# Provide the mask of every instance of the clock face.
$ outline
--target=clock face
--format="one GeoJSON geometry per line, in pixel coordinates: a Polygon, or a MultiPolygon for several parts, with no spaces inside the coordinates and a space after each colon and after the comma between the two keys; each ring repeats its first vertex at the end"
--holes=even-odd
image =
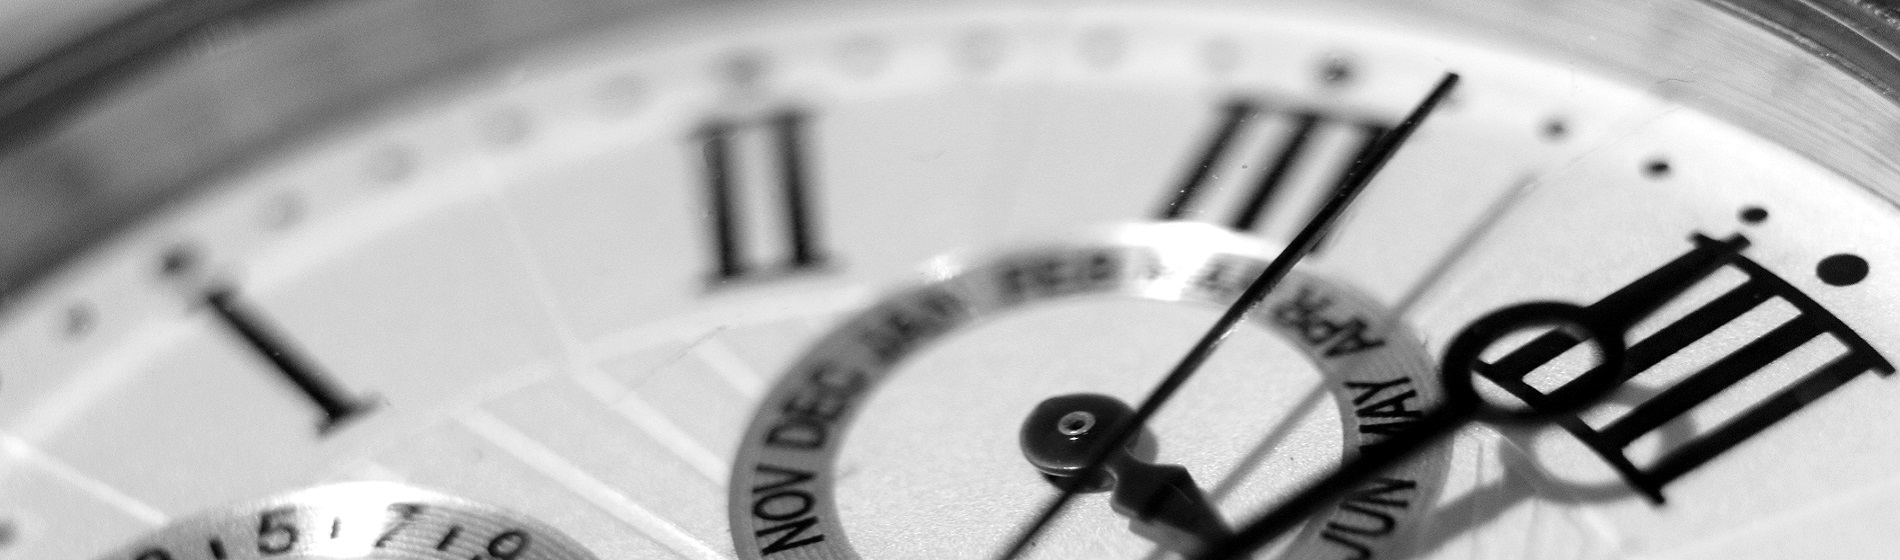
{"type": "MultiPolygon", "coordinates": [[[[1446,399],[1439,364],[1450,342],[1483,316],[1528,302],[1564,301],[1617,328],[1628,350],[1606,399],[1536,426],[1468,425],[1358,486],[1255,555],[1262,558],[1764,558],[1865,554],[1896,544],[1871,528],[1893,520],[1900,381],[1887,379],[1900,346],[1900,221],[1884,161],[1860,127],[1787,115],[1859,115],[1874,129],[1894,111],[1865,83],[1724,10],[1692,2],[1583,18],[1594,3],[1468,3],[1423,9],[1386,4],[881,4],[662,6],[605,17],[399,94],[329,101],[330,114],[228,158],[199,154],[185,131],[178,161],[216,161],[180,192],[8,294],[0,326],[0,558],[249,558],[288,554],[276,504],[328,504],[336,497],[303,488],[424,488],[426,496],[533,524],[488,531],[362,516],[483,558],[532,558],[540,541],[604,557],[872,558],[997,556],[1064,486],[1026,441],[1036,426],[1085,434],[1094,416],[1026,424],[1040,404],[1078,393],[1136,405],[1448,71],[1463,78],[1299,263],[1116,459],[1107,485],[1077,496],[1025,554],[1037,558],[1171,557],[1240,527],[1368,447],[1397,442],[1446,399]],[[1145,483],[1204,500],[1130,506],[1120,496],[1145,483]],[[1675,75],[1682,52],[1709,53],[1711,67],[1782,69],[1675,75]]],[[[246,53],[285,51],[348,82],[354,58],[437,60],[376,42],[378,26],[417,30],[466,8],[331,7],[287,13],[142,80],[187,82],[196,63],[229,70],[228,91],[291,92],[241,79],[246,53]],[[334,49],[290,49],[275,41],[295,35],[334,49]]],[[[1581,336],[1529,330],[1500,338],[1480,367],[1542,392],[1607,363],[1581,336]]],[[[233,95],[130,105],[159,114],[176,107],[269,120],[233,95]]],[[[528,3],[482,3],[482,34],[536,20],[528,3]]],[[[68,135],[0,153],[10,171],[43,164],[68,135]]],[[[97,167],[155,157],[100,144],[97,167]]],[[[322,541],[320,514],[299,514],[301,544],[322,541]]],[[[70,130],[138,118],[72,114],[70,130]]],[[[557,3],[544,18],[581,20],[592,11],[557,3]]]]}

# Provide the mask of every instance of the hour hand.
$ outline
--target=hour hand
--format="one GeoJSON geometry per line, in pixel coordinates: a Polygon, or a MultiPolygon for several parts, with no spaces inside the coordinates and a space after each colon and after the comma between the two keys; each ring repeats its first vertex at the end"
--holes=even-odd
{"type": "Polygon", "coordinates": [[[1138,440],[1130,439],[1128,444],[1111,452],[1097,473],[1087,473],[1087,461],[1096,448],[1105,443],[1115,424],[1133,415],[1133,409],[1119,399],[1097,394],[1073,394],[1046,399],[1028,416],[1020,435],[1025,457],[1055,485],[1083,492],[1111,491],[1111,507],[1130,519],[1130,530],[1166,549],[1192,556],[1233,533],[1186,469],[1180,465],[1156,464],[1138,459],[1131,450],[1138,440]]]}

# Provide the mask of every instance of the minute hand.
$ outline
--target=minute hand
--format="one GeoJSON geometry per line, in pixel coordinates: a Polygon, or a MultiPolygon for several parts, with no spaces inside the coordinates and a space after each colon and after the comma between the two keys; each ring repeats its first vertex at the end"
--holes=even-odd
{"type": "MultiPolygon", "coordinates": [[[[1134,414],[1115,424],[1091,455],[1080,475],[1085,480],[1098,476],[1104,462],[1127,443],[1157,411],[1211,356],[1240,323],[1315,245],[1363,189],[1432,111],[1442,102],[1460,80],[1457,74],[1448,72],[1410,114],[1395,127],[1381,137],[1373,149],[1352,164],[1331,197],[1292,239],[1289,244],[1246,289],[1143,401],[1134,414]]],[[[1038,516],[1026,526],[999,559],[1011,560],[1019,556],[1076,495],[1075,488],[1066,488],[1041,510],[1038,516]]]]}

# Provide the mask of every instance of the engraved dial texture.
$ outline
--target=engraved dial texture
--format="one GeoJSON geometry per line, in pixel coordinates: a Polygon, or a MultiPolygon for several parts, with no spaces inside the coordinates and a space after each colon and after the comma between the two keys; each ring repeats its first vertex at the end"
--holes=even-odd
{"type": "Polygon", "coordinates": [[[1252,558],[1752,559],[1879,556],[1894,548],[1900,450],[1900,274],[1898,51],[1882,8],[1846,2],[1520,0],[1103,2],[99,1],[0,7],[0,355],[0,558],[124,560],[388,556],[355,524],[326,535],[321,513],[269,513],[349,494],[365,527],[402,527],[406,558],[998,558],[1057,492],[1078,492],[1020,558],[1191,558],[1364,450],[1396,437],[1445,401],[1440,365],[1452,340],[1498,310],[1551,301],[1617,330],[1626,349],[1612,365],[1588,332],[1528,329],[1501,337],[1471,364],[1502,391],[1535,395],[1583,374],[1615,379],[1606,399],[1537,426],[1467,425],[1320,509],[1252,558]],[[1066,453],[1135,406],[1448,72],[1461,78],[1291,272],[1096,477],[1071,468],[1066,453]]]}

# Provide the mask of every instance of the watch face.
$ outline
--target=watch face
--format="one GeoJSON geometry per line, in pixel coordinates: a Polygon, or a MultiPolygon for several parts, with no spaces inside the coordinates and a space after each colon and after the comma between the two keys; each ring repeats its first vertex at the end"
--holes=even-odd
{"type": "Polygon", "coordinates": [[[447,3],[45,3],[0,26],[49,37],[0,80],[0,304],[0,558],[1122,558],[1865,558],[1892,549],[1900,439],[1900,342],[1900,164],[1892,157],[1899,34],[1874,8],[1826,2],[1304,2],[606,3],[485,0],[447,3]]]}

